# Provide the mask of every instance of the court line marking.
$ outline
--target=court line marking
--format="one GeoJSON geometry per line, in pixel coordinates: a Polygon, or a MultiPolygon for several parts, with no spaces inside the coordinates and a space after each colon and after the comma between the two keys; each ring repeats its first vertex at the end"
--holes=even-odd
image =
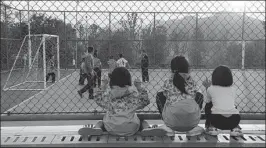
{"type": "MultiPolygon", "coordinates": [[[[38,93],[37,93],[29,98],[20,103],[5,111],[4,114],[5,115],[9,112],[10,112],[15,108],[23,104],[24,104],[32,99],[36,96],[42,93],[45,93],[43,92],[49,89],[49,88],[55,85],[55,83],[51,85],[50,86],[43,90],[38,93]]],[[[76,72],[75,70],[74,72],[59,80],[58,82],[60,82],[71,76],[72,74],[76,72]]]]}

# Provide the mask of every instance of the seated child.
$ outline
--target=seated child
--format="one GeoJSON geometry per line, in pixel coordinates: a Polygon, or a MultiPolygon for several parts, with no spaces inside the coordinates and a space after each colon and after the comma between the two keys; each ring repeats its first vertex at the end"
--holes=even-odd
{"type": "Polygon", "coordinates": [[[198,88],[189,73],[189,64],[185,57],[181,56],[177,56],[171,60],[171,68],[172,74],[170,78],[164,81],[163,90],[162,92],[157,93],[156,100],[157,106],[160,113],[165,124],[162,128],[169,132],[166,134],[173,137],[174,131],[182,132],[186,132],[187,136],[193,136],[202,134],[204,131],[204,129],[198,126],[201,116],[201,109],[203,101],[203,95],[200,93],[198,88]]]}
{"type": "Polygon", "coordinates": [[[236,91],[233,87],[233,77],[230,69],[226,66],[219,66],[213,71],[212,76],[212,81],[210,82],[206,79],[203,83],[206,89],[207,93],[205,110],[206,118],[205,126],[206,128],[206,133],[210,134],[211,135],[215,135],[219,134],[217,128],[223,130],[231,130],[231,136],[242,136],[243,134],[240,127],[239,128],[240,118],[239,111],[235,108],[236,91]]]}
{"type": "Polygon", "coordinates": [[[157,128],[149,128],[147,121],[140,121],[135,110],[142,109],[150,103],[147,91],[141,87],[141,83],[140,80],[133,82],[136,88],[131,86],[131,76],[129,72],[126,68],[122,67],[117,67],[119,68],[115,68],[111,74],[110,83],[108,88],[108,80],[105,79],[103,82],[103,86],[101,86],[101,90],[96,93],[95,100],[98,105],[103,108],[107,110],[106,114],[104,116],[103,121],[98,122],[95,127],[91,128],[92,127],[85,127],[80,129],[79,132],[80,135],[101,135],[103,131],[107,131],[109,134],[121,136],[129,136],[133,135],[139,131],[142,131],[141,134],[146,135],[162,136],[166,134],[165,130],[157,128]]]}

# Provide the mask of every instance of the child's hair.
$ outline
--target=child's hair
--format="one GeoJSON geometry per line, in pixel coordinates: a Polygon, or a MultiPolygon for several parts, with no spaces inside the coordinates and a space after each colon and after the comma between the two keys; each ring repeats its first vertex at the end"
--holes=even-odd
{"type": "Polygon", "coordinates": [[[121,54],[119,54],[119,57],[122,58],[124,56],[121,54]]]}
{"type": "Polygon", "coordinates": [[[109,59],[113,59],[113,56],[110,56],[109,59]]]}
{"type": "Polygon", "coordinates": [[[91,46],[87,48],[88,53],[92,53],[94,49],[93,50],[93,46],[92,48],[91,46]]]}
{"type": "Polygon", "coordinates": [[[227,87],[232,85],[233,83],[233,78],[231,70],[229,69],[230,68],[224,65],[222,65],[215,68],[215,69],[212,74],[212,85],[215,85],[227,87]]]}
{"type": "Polygon", "coordinates": [[[177,56],[171,60],[171,70],[174,74],[173,82],[174,86],[178,88],[181,92],[182,93],[188,94],[185,89],[186,81],[184,79],[179,73],[188,73],[189,65],[188,61],[184,58],[186,57],[181,56],[177,56]]]}
{"type": "Polygon", "coordinates": [[[126,85],[130,86],[132,85],[131,81],[131,77],[130,73],[126,68],[122,67],[118,67],[116,68],[115,68],[111,74],[110,79],[110,87],[114,86],[125,87],[126,85]]]}

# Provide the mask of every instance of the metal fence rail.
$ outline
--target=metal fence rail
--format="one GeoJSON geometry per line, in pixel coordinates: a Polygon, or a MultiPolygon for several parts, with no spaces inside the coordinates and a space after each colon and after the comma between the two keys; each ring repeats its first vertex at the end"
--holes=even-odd
{"type": "MultiPolygon", "coordinates": [[[[189,61],[191,68],[191,74],[199,87],[203,90],[202,82],[206,77],[210,79],[212,71],[219,65],[228,65],[232,70],[234,82],[237,92],[236,107],[243,113],[265,113],[265,1],[248,1],[244,2],[230,1],[121,1],[51,1],[44,2],[39,1],[1,1],[1,8],[1,115],[7,115],[43,114],[47,115],[56,114],[70,114],[104,112],[94,101],[88,99],[88,93],[81,99],[76,92],[82,87],[78,85],[80,63],[84,49],[88,46],[93,46],[97,51],[103,66],[102,75],[107,75],[107,61],[109,56],[117,57],[121,52],[131,65],[130,72],[133,80],[141,77],[140,63],[141,51],[146,50],[150,60],[149,71],[150,83],[141,84],[148,90],[151,103],[139,113],[157,113],[155,98],[156,93],[161,90],[164,79],[170,76],[170,60],[177,55],[184,55],[189,61]],[[56,83],[48,83],[46,89],[40,90],[3,90],[5,83],[12,86],[25,77],[22,72],[42,77],[44,76],[42,63],[36,60],[31,62],[36,63],[38,70],[32,70],[27,63],[27,59],[20,55],[18,50],[27,50],[30,46],[33,53],[38,57],[37,50],[39,44],[33,36],[30,40],[31,44],[22,45],[22,40],[29,34],[50,34],[59,36],[59,52],[60,80],[56,80],[56,83]]],[[[14,87],[33,88],[39,88],[45,80],[43,79],[37,84],[22,83],[14,87]]],[[[52,43],[47,41],[47,51],[52,43]]]]}

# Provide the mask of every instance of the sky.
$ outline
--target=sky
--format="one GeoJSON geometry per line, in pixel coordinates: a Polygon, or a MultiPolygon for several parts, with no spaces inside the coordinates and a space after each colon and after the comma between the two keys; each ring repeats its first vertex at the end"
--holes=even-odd
{"type": "MultiPolygon", "coordinates": [[[[111,19],[112,23],[116,22],[122,18],[126,18],[125,13],[121,12],[141,12],[138,16],[140,19],[139,20],[144,26],[153,22],[154,14],[148,12],[157,12],[155,19],[169,20],[170,19],[180,19],[188,15],[194,15],[196,14],[191,12],[218,12],[222,11],[235,12],[244,12],[244,6],[246,6],[246,12],[261,12],[257,14],[251,13],[247,13],[247,15],[263,20],[265,20],[265,1],[198,1],[29,1],[29,10],[58,11],[56,12],[45,12],[46,14],[63,20],[64,13],[61,11],[74,11],[72,12],[65,12],[66,18],[66,23],[76,24],[77,21],[79,21],[83,24],[89,24],[85,22],[94,23],[104,27],[109,24],[109,12],[118,12],[111,14],[111,19]],[[75,11],[85,11],[87,12],[80,12],[76,13],[75,11]],[[90,13],[87,11],[94,11],[96,13],[90,13]]],[[[27,1],[4,1],[4,3],[8,5],[16,8],[20,10],[28,10],[28,5],[27,1]]],[[[24,19],[27,19],[27,13],[25,12],[23,16],[25,16],[24,19]]],[[[203,14],[205,16],[209,15],[203,14]]]]}
{"type": "MultiPolygon", "coordinates": [[[[142,11],[150,12],[157,11],[155,12],[163,11],[168,12],[185,11],[189,12],[196,11],[213,11],[217,10],[216,6],[221,6],[220,10],[225,11],[225,10],[230,11],[243,11],[244,5],[246,5],[251,11],[256,10],[258,6],[263,4],[265,9],[265,2],[263,1],[257,2],[259,1],[199,1],[29,1],[30,9],[35,10],[48,10],[57,11],[55,10],[63,11],[67,10],[68,11],[76,11],[76,7],[78,11],[139,11],[144,12],[142,11]]],[[[27,1],[4,1],[5,3],[17,8],[18,9],[23,10],[21,9],[27,10],[27,1]]],[[[259,10],[265,11],[262,6],[259,10]]]]}

